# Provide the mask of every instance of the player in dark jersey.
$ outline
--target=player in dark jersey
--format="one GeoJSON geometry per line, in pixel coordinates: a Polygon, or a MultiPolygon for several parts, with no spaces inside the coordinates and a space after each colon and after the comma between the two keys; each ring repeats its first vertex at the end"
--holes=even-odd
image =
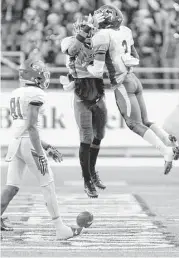
{"type": "Polygon", "coordinates": [[[179,155],[179,150],[172,141],[176,141],[176,137],[171,137],[161,128],[155,123],[149,121],[148,119],[147,112],[143,95],[143,89],[139,80],[133,72],[132,67],[139,64],[139,57],[135,49],[131,30],[125,26],[120,25],[123,19],[122,13],[115,7],[109,5],[105,5],[97,10],[97,13],[102,13],[105,17],[104,21],[99,24],[99,29],[92,38],[95,55],[93,65],[88,64],[87,70],[97,78],[102,78],[105,63],[106,64],[111,82],[114,90],[117,106],[127,125],[131,130],[142,137],[151,144],[157,148],[164,157],[165,163],[164,173],[167,174],[171,170],[173,159],[178,159],[179,155]]]}
{"type": "Polygon", "coordinates": [[[64,89],[69,87],[74,86],[74,109],[76,122],[78,126],[80,135],[80,141],[79,156],[82,173],[84,180],[84,189],[88,196],[96,199],[98,196],[95,186],[101,189],[105,189],[106,187],[99,178],[99,174],[95,169],[96,162],[100,147],[101,140],[103,139],[105,131],[105,127],[107,119],[107,112],[104,100],[104,87],[103,80],[94,77],[88,72],[85,66],[93,62],[93,49],[91,43],[91,37],[93,32],[98,24],[98,21],[103,20],[101,13],[97,18],[91,16],[87,17],[83,17],[74,24],[75,36],[64,38],[61,43],[62,52],[67,54],[67,66],[69,69],[69,73],[68,78],[61,77],[61,81],[64,85],[64,89]]]}

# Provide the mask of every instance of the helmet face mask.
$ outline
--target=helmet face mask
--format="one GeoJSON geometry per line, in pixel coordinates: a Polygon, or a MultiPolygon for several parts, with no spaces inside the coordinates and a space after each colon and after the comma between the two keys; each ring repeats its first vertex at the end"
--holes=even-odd
{"type": "Polygon", "coordinates": [[[123,16],[121,11],[116,7],[109,5],[104,5],[94,12],[95,14],[100,13],[102,13],[105,18],[103,22],[99,23],[99,29],[103,28],[104,29],[111,28],[115,29],[119,29],[120,26],[123,20],[123,16]]]}
{"type": "Polygon", "coordinates": [[[45,65],[42,61],[38,61],[26,60],[23,65],[19,70],[19,77],[20,81],[23,81],[27,83],[33,83],[37,86],[43,89],[44,89],[48,88],[50,81],[50,73],[45,65]]]}

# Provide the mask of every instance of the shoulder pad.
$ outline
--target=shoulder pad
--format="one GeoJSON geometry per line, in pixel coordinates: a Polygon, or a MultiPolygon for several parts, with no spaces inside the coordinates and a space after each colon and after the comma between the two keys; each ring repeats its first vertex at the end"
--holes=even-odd
{"type": "Polygon", "coordinates": [[[66,53],[69,47],[73,42],[75,38],[72,36],[64,38],[61,42],[61,49],[62,53],[66,53]]]}
{"type": "Polygon", "coordinates": [[[120,26],[120,28],[125,32],[123,33],[131,34],[132,36],[132,31],[129,27],[125,26],[120,26]]]}

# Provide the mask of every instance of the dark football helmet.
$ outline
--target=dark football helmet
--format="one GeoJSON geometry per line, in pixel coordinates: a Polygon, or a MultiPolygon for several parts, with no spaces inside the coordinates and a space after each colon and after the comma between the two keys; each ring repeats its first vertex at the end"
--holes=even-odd
{"type": "Polygon", "coordinates": [[[93,13],[95,14],[101,12],[105,18],[103,22],[99,23],[99,29],[105,29],[109,28],[118,29],[121,24],[123,20],[123,16],[121,11],[116,7],[109,5],[104,5],[102,6],[93,13]]]}
{"type": "Polygon", "coordinates": [[[36,61],[30,60],[32,59],[27,59],[20,68],[19,71],[19,77],[20,81],[28,83],[34,83],[39,87],[43,89],[49,88],[48,87],[50,82],[50,73],[47,68],[45,64],[41,61],[40,60],[36,61]]]}

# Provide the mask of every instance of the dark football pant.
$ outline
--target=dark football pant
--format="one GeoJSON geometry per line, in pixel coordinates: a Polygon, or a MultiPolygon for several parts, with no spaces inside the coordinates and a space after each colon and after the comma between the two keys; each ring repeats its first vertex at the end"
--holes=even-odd
{"type": "Polygon", "coordinates": [[[116,103],[120,112],[123,117],[125,121],[127,126],[136,133],[143,137],[143,136],[147,130],[152,124],[148,119],[146,107],[145,102],[143,96],[143,88],[141,83],[134,73],[128,73],[126,77],[122,84],[114,91],[115,93],[116,103]]]}
{"type": "Polygon", "coordinates": [[[78,126],[79,130],[80,138],[80,142],[91,144],[94,137],[100,140],[104,138],[105,131],[105,127],[107,120],[107,111],[105,103],[103,99],[99,100],[96,104],[92,105],[85,101],[80,100],[80,98],[75,95],[74,102],[74,109],[76,122],[78,126]]]}
{"type": "Polygon", "coordinates": [[[82,170],[82,175],[85,182],[89,181],[94,176],[95,170],[95,166],[100,147],[100,143],[104,136],[105,132],[105,127],[107,120],[107,111],[105,103],[103,99],[100,99],[95,105],[91,105],[85,101],[85,102],[75,95],[74,104],[75,119],[79,129],[80,139],[79,157],[82,170]]]}

